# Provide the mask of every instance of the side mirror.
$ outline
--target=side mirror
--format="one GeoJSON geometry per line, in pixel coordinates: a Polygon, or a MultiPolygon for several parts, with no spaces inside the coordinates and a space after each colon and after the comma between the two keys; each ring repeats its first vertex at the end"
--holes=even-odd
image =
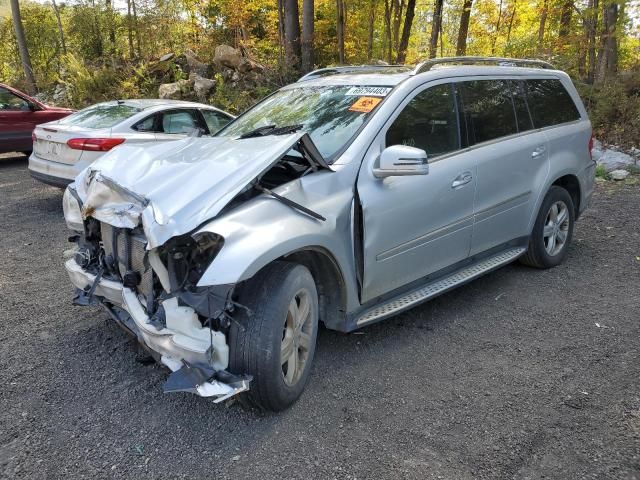
{"type": "Polygon", "coordinates": [[[401,145],[393,145],[388,147],[380,154],[379,167],[373,169],[374,176],[378,178],[384,178],[394,176],[425,175],[428,174],[429,168],[427,158],[427,154],[424,150],[409,146],[401,145]]]}

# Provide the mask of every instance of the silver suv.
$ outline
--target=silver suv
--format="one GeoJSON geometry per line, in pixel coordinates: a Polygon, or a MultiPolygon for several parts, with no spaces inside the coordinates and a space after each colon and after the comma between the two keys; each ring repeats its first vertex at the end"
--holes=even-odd
{"type": "Polygon", "coordinates": [[[118,323],[135,335],[156,359],[171,370],[164,391],[188,391],[220,401],[239,393],[265,409],[282,410],[300,396],[310,374],[320,321],[328,328],[349,332],[394,315],[517,259],[537,268],[551,268],[566,259],[575,221],[588,205],[593,191],[595,166],[591,158],[591,126],[584,107],[568,75],[539,61],[463,57],[428,61],[417,66],[340,67],[315,71],[264,99],[211,138],[193,138],[149,146],[121,146],[84,170],[66,191],[63,200],[66,221],[77,245],[67,253],[66,268],[76,289],[75,304],[101,304],[118,323]]]}

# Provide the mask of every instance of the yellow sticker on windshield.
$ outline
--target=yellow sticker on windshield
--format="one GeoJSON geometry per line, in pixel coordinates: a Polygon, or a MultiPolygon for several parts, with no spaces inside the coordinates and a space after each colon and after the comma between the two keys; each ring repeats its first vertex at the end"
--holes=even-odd
{"type": "Polygon", "coordinates": [[[349,108],[349,111],[361,112],[366,113],[371,112],[382,100],[382,98],[379,98],[367,96],[362,96],[364,97],[359,97],[357,101],[349,108]]]}

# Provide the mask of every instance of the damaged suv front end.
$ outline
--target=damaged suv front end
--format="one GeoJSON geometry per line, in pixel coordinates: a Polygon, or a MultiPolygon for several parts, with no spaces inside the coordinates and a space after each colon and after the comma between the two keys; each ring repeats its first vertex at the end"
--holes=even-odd
{"type": "MultiPolygon", "coordinates": [[[[165,391],[187,391],[220,401],[250,388],[254,373],[242,363],[244,340],[237,339],[252,327],[241,319],[252,319],[255,305],[240,292],[262,268],[289,255],[298,256],[308,247],[332,252],[336,272],[352,261],[350,223],[356,165],[336,167],[345,174],[336,176],[324,157],[337,151],[362,126],[367,115],[347,108],[358,98],[346,94],[352,86],[315,87],[311,86],[269,97],[220,137],[194,138],[143,147],[121,146],[81,173],[65,192],[63,202],[65,218],[76,247],[67,251],[65,267],[75,288],[74,303],[78,305],[102,305],[118,323],[132,333],[154,358],[172,371],[164,387],[165,391]],[[280,123],[289,120],[267,112],[280,112],[284,104],[306,123],[279,126],[264,122],[267,117],[280,123]],[[315,119],[322,105],[340,112],[327,111],[323,123],[315,119]],[[336,128],[336,117],[349,128],[336,128]],[[317,109],[308,109],[315,100],[317,109]]],[[[345,308],[329,298],[338,294],[330,292],[321,299],[322,307],[334,321],[345,308]]],[[[303,385],[301,362],[292,356],[291,367],[283,366],[282,377],[295,377],[303,385]]],[[[301,325],[292,330],[299,348],[312,349],[301,325]]],[[[287,401],[271,407],[279,410],[292,402],[287,401]]]]}

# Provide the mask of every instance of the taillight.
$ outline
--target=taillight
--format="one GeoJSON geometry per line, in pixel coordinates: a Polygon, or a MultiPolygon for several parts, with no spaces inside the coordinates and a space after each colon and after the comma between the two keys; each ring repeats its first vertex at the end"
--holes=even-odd
{"type": "Polygon", "coordinates": [[[122,138],[75,138],[67,141],[67,146],[72,149],[90,151],[108,151],[117,146],[123,143],[126,140],[122,138]]]}
{"type": "Polygon", "coordinates": [[[36,142],[37,141],[37,137],[35,133],[35,130],[33,131],[32,132],[31,139],[32,137],[32,142],[36,142]]]}
{"type": "Polygon", "coordinates": [[[588,145],[589,154],[591,159],[593,159],[592,154],[592,152],[594,144],[594,138],[593,133],[592,133],[589,140],[588,145]]]}

